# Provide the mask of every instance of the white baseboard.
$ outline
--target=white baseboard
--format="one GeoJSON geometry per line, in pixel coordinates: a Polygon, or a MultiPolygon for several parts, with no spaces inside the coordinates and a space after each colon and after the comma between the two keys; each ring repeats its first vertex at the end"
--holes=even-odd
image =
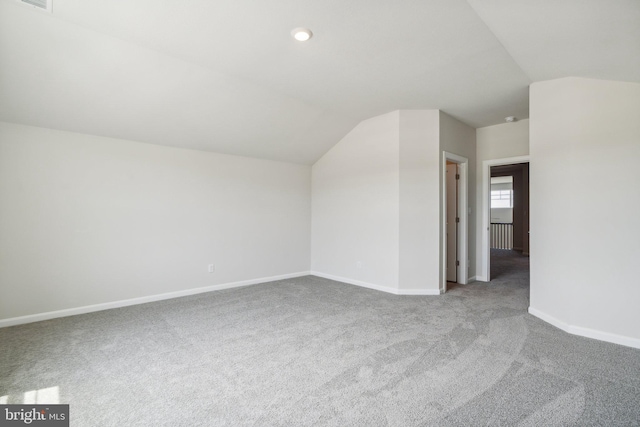
{"type": "Polygon", "coordinates": [[[473,276],[469,278],[468,277],[467,284],[468,284],[476,281],[480,279],[477,278],[477,276],[473,276]]]}
{"type": "Polygon", "coordinates": [[[400,289],[386,286],[378,285],[356,280],[332,275],[315,271],[311,271],[310,274],[316,276],[344,283],[380,291],[397,295],[440,295],[440,289],[400,289]]]}
{"type": "Polygon", "coordinates": [[[123,307],[187,296],[220,290],[240,287],[269,282],[298,277],[306,276],[311,273],[306,271],[275,276],[234,282],[191,289],[166,293],[147,296],[111,302],[54,311],[5,319],[0,319],[0,328],[58,318],[123,307]]]}
{"type": "Polygon", "coordinates": [[[532,307],[529,307],[528,312],[546,322],[568,333],[607,342],[640,349],[640,339],[633,338],[620,335],[569,324],[543,312],[532,307]]]}
{"type": "Polygon", "coordinates": [[[556,327],[566,332],[568,332],[570,326],[569,324],[558,319],[541,311],[534,308],[530,306],[528,309],[528,312],[546,322],[551,324],[556,327]]]}
{"type": "Polygon", "coordinates": [[[442,291],[439,289],[397,289],[395,293],[398,295],[409,295],[426,296],[430,296],[441,295],[442,291]]]}

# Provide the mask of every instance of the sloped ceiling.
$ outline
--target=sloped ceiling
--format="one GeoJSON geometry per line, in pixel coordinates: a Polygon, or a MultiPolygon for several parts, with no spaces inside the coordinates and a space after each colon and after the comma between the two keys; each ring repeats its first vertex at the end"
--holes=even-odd
{"type": "Polygon", "coordinates": [[[312,164],[363,119],[397,109],[440,109],[474,127],[498,124],[507,116],[528,117],[528,85],[534,81],[573,76],[640,82],[640,0],[397,0],[289,0],[275,1],[253,0],[54,0],[52,14],[40,12],[13,0],[0,0],[0,120],[137,141],[300,163],[312,164]],[[290,30],[301,25],[312,29],[315,37],[303,44],[290,37],[290,30]]]}

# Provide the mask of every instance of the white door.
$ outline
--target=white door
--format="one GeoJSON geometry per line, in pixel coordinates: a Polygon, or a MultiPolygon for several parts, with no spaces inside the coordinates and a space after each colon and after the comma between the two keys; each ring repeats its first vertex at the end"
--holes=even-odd
{"type": "Polygon", "coordinates": [[[450,282],[457,282],[457,225],[458,211],[457,207],[458,191],[457,185],[458,169],[458,164],[447,162],[446,169],[446,211],[447,247],[446,280],[450,282]]]}

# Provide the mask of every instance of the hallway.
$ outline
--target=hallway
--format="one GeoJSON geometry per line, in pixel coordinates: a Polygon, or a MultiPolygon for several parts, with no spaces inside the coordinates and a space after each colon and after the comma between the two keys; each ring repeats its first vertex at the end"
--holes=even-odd
{"type": "Polygon", "coordinates": [[[515,281],[519,283],[523,283],[529,284],[529,257],[522,255],[519,251],[500,249],[491,249],[491,262],[490,269],[492,282],[501,283],[506,281],[511,282],[515,281]]]}

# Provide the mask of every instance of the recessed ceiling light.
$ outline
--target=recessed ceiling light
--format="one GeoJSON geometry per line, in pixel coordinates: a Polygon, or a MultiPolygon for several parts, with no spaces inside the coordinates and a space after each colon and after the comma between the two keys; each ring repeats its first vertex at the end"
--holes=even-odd
{"type": "Polygon", "coordinates": [[[309,29],[300,27],[299,28],[295,28],[291,33],[294,38],[299,41],[305,41],[309,40],[312,36],[312,32],[309,29]]]}
{"type": "Polygon", "coordinates": [[[511,123],[509,122],[513,122],[517,121],[517,118],[515,116],[509,116],[505,118],[505,121],[511,123]]]}

